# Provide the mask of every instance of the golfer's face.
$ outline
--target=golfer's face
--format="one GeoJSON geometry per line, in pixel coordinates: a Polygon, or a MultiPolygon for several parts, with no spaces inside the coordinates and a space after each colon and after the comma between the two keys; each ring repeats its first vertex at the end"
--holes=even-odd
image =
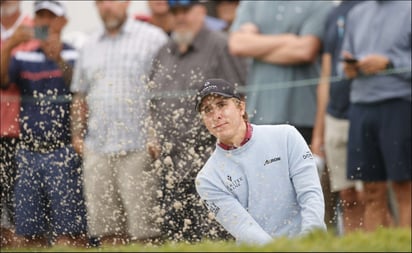
{"type": "Polygon", "coordinates": [[[245,103],[233,98],[228,98],[216,95],[209,95],[203,99],[200,109],[201,116],[206,127],[212,135],[213,135],[223,143],[230,142],[237,134],[239,127],[244,124],[243,115],[245,113],[244,104],[245,103]]]}

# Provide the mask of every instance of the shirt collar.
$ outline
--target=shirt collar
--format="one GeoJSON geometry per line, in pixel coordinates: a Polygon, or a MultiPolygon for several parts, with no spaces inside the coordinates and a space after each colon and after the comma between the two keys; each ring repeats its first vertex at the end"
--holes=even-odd
{"type": "MultiPolygon", "coordinates": [[[[243,140],[240,145],[241,146],[242,146],[248,142],[251,138],[252,137],[253,129],[252,125],[248,122],[246,122],[246,127],[247,127],[245,135],[243,140]]],[[[222,149],[227,150],[232,150],[237,148],[237,147],[224,144],[219,142],[218,144],[222,149]]]]}

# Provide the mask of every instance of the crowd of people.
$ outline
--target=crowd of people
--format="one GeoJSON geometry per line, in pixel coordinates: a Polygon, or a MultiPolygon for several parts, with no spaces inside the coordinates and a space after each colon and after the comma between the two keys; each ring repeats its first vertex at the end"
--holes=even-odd
{"type": "Polygon", "coordinates": [[[336,229],[345,234],[355,231],[372,231],[379,227],[411,227],[411,1],[329,1],[147,0],[151,15],[129,14],[130,1],[94,1],[102,24],[79,49],[61,40],[62,31],[69,20],[64,3],[60,1],[33,1],[33,17],[22,15],[19,1],[5,0],[1,5],[1,245],[11,247],[66,245],[84,247],[133,243],[162,243],[168,241],[198,242],[205,239],[232,240],[249,243],[267,243],[278,237],[303,235],[315,229],[336,229]],[[317,167],[316,159],[327,161],[325,169],[317,167]],[[341,215],[342,227],[336,220],[341,215]]]}

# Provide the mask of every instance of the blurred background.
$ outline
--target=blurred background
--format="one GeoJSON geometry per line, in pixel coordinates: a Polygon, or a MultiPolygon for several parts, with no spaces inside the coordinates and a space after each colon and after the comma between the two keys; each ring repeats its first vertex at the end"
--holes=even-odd
{"type": "MultiPolygon", "coordinates": [[[[84,41],[86,35],[90,33],[96,27],[100,25],[100,21],[95,4],[95,0],[84,0],[80,1],[62,1],[66,5],[68,18],[69,21],[63,32],[63,40],[70,43],[76,47],[80,47],[84,41]]],[[[134,15],[138,13],[141,14],[148,14],[149,12],[146,1],[142,0],[140,1],[131,1],[131,4],[129,8],[129,14],[134,15]]],[[[21,5],[23,13],[28,15],[33,16],[33,1],[21,1],[23,5],[21,5]]]]}

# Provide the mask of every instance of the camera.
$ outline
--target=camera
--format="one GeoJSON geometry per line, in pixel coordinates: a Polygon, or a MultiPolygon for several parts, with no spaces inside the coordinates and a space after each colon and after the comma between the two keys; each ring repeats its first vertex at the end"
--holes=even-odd
{"type": "Polygon", "coordinates": [[[34,29],[34,35],[36,39],[42,40],[46,40],[48,36],[48,26],[35,26],[34,29]]]}

